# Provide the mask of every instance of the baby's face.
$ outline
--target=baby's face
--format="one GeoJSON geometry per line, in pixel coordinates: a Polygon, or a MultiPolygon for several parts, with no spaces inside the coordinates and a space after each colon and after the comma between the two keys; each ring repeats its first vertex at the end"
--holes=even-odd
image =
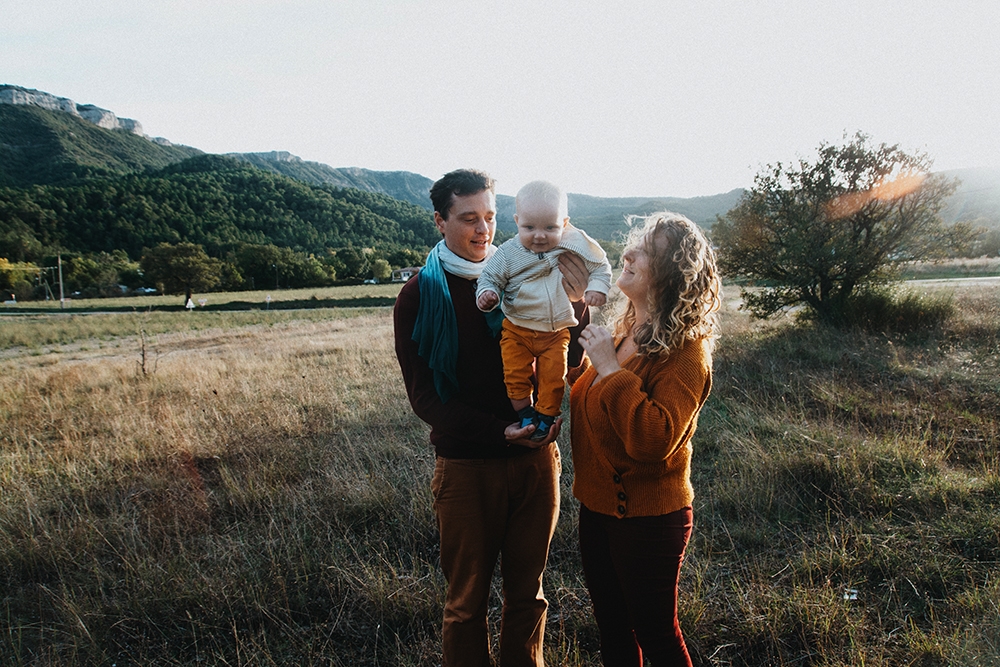
{"type": "Polygon", "coordinates": [[[531,252],[540,253],[549,251],[557,245],[561,240],[568,218],[559,219],[558,211],[546,208],[537,208],[530,207],[517,211],[516,221],[520,243],[531,252]]]}

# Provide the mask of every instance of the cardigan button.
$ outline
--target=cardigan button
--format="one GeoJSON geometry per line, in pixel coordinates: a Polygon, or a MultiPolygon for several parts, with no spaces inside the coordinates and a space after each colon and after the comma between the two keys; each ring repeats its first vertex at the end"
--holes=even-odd
{"type": "Polygon", "coordinates": [[[618,499],[621,501],[625,501],[627,498],[626,494],[622,491],[620,491],[617,495],[618,499]]]}
{"type": "Polygon", "coordinates": [[[621,515],[625,515],[626,511],[626,509],[624,505],[619,505],[617,508],[618,513],[621,515]]]}
{"type": "Polygon", "coordinates": [[[621,476],[617,474],[613,475],[613,480],[615,484],[620,484],[622,480],[621,476]]]}

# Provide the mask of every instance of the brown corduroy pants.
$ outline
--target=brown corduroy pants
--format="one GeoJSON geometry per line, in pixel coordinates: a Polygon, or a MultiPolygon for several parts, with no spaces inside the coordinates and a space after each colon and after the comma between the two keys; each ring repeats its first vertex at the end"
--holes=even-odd
{"type": "Polygon", "coordinates": [[[441,541],[440,554],[442,569],[448,583],[442,631],[443,667],[490,667],[487,608],[492,576],[499,556],[501,565],[503,604],[499,644],[500,667],[540,667],[544,664],[542,648],[547,605],[542,588],[542,576],[558,515],[561,463],[558,448],[554,443],[510,459],[436,459],[432,488],[441,541]]]}

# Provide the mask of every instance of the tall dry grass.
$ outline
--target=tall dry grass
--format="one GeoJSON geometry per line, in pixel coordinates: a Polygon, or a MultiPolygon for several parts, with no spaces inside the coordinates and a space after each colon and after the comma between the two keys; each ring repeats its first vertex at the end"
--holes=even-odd
{"type": "Polygon", "coordinates": [[[433,523],[422,479],[432,465],[423,428],[410,415],[392,354],[390,324],[384,312],[321,322],[158,337],[152,344],[163,356],[154,374],[139,374],[135,354],[95,354],[64,361],[51,355],[6,361],[0,383],[2,435],[0,565],[6,583],[2,617],[9,621],[0,644],[3,664],[175,664],[238,658],[246,664],[284,664],[294,655],[319,664],[356,662],[362,656],[391,655],[414,637],[434,633],[430,610],[436,603],[433,523]]]}
{"type": "MultiPolygon", "coordinates": [[[[157,364],[141,373],[137,334],[112,337],[103,343],[8,349],[0,365],[0,664],[22,665],[437,665],[443,581],[437,565],[437,541],[429,491],[433,455],[424,426],[409,411],[392,351],[391,319],[386,311],[328,310],[266,322],[215,321],[214,326],[171,333],[166,325],[146,342],[157,364]]],[[[728,306],[716,360],[716,386],[695,439],[696,530],[682,574],[681,620],[698,665],[1000,665],[1000,473],[1000,307],[995,290],[965,290],[955,296],[959,316],[933,332],[899,338],[799,327],[790,322],[753,323],[728,306]]],[[[549,665],[599,665],[596,634],[576,552],[572,462],[564,458],[563,502],[545,585],[551,604],[546,647],[549,665]]],[[[490,614],[496,623],[500,593],[495,592],[490,614]]]]}

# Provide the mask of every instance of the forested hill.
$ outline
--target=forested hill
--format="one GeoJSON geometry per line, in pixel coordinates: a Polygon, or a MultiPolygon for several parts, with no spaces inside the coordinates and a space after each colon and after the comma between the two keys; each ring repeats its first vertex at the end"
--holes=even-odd
{"type": "Polygon", "coordinates": [[[111,130],[100,127],[77,116],[36,107],[0,104],[0,187],[59,183],[78,178],[119,175],[151,168],[159,168],[202,153],[197,149],[185,146],[165,145],[123,130],[111,130]]]}
{"type": "MultiPolygon", "coordinates": [[[[198,149],[174,145],[125,131],[105,129],[72,114],[40,107],[0,104],[0,186],[22,187],[36,184],[63,185],[95,177],[106,178],[156,170],[201,153],[198,149]]],[[[314,185],[350,188],[386,195],[430,210],[429,189],[434,181],[419,174],[403,171],[375,171],[356,167],[336,168],[321,163],[306,161],[284,150],[256,153],[232,153],[227,155],[264,170],[314,185]]],[[[575,224],[601,239],[612,240],[620,238],[627,216],[668,208],[685,214],[706,227],[735,203],[740,191],[699,198],[602,198],[573,193],[569,195],[570,214],[575,224]]],[[[508,234],[514,233],[514,198],[498,194],[498,229],[508,234]]],[[[137,229],[134,238],[151,235],[141,233],[145,220],[128,221],[137,229]]],[[[0,256],[20,254],[7,251],[0,240],[0,256]]],[[[166,212],[155,211],[150,219],[159,220],[166,212]]],[[[365,238],[365,231],[350,235],[357,240],[365,238]]]]}
{"type": "Polygon", "coordinates": [[[440,238],[428,210],[381,194],[314,185],[263,171],[238,160],[214,155],[200,155],[154,172],[79,180],[69,184],[0,189],[0,255],[14,261],[31,261],[54,248],[79,252],[110,252],[123,249],[133,260],[158,242],[201,244],[210,255],[219,257],[244,244],[269,244],[318,255],[333,247],[374,247],[389,252],[402,248],[428,248],[440,238]]]}
{"type": "Polygon", "coordinates": [[[412,172],[400,171],[375,171],[356,167],[336,168],[322,163],[306,161],[285,151],[273,151],[262,153],[229,153],[227,156],[243,160],[262,169],[314,184],[336,186],[386,194],[396,199],[409,202],[430,210],[429,190],[433,183],[431,179],[412,172]]]}
{"type": "MultiPolygon", "coordinates": [[[[573,223],[598,239],[617,240],[627,227],[626,222],[627,216],[648,214],[656,211],[669,210],[683,214],[707,228],[711,226],[717,215],[723,214],[735,205],[743,194],[742,188],[722,194],[690,198],[664,197],[639,197],[611,198],[569,193],[569,210],[573,223]]],[[[428,193],[433,181],[416,173],[401,171],[389,172],[355,168],[334,168],[322,163],[306,161],[283,150],[263,153],[231,153],[227,155],[250,163],[263,169],[315,184],[327,184],[373,192],[381,192],[397,199],[410,202],[430,210],[431,204],[428,193]]],[[[497,198],[498,215],[498,229],[509,234],[515,233],[513,197],[500,194],[497,198]]]]}
{"type": "MultiPolygon", "coordinates": [[[[644,215],[665,210],[683,214],[702,227],[710,228],[717,216],[724,213],[736,205],[744,191],[740,188],[729,192],[712,196],[688,198],[664,197],[627,197],[617,198],[597,197],[573,193],[568,194],[569,214],[574,225],[582,229],[595,238],[605,240],[619,240],[627,230],[627,217],[635,215],[644,215]]],[[[503,208],[498,199],[498,215],[503,208]]],[[[511,201],[511,216],[514,209],[511,201]]]]}

